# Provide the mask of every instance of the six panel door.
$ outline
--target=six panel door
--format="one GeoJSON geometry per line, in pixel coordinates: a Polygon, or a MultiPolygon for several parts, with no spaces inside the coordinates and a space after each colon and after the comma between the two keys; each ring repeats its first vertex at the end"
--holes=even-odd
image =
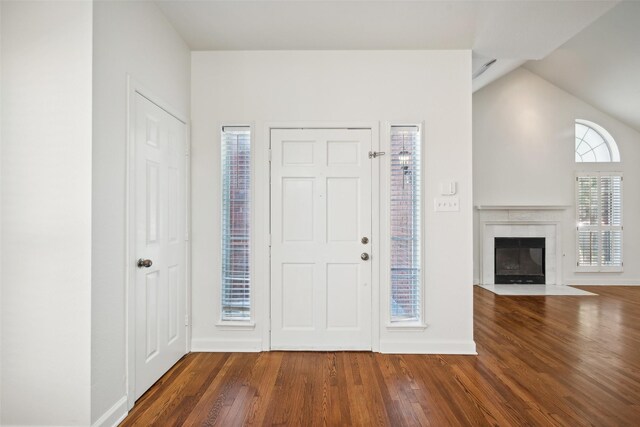
{"type": "Polygon", "coordinates": [[[272,257],[271,264],[271,348],[289,350],[371,350],[371,261],[367,258],[370,254],[371,242],[363,243],[362,237],[371,238],[371,162],[368,158],[372,135],[370,129],[272,129],[271,134],[272,159],[271,184],[272,257]]]}
{"type": "Polygon", "coordinates": [[[136,244],[135,257],[140,260],[142,266],[136,266],[135,295],[135,362],[135,398],[137,399],[186,353],[185,302],[185,244],[186,201],[185,196],[185,124],[136,92],[135,107],[135,220],[136,244]]]}

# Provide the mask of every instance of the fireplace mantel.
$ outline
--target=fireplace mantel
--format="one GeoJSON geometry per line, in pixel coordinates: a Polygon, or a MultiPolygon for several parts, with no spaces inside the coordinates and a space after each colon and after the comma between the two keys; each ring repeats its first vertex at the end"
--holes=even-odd
{"type": "Polygon", "coordinates": [[[494,284],[494,238],[499,237],[544,237],[546,241],[546,284],[562,284],[562,270],[561,225],[566,212],[572,206],[562,205],[477,205],[480,235],[480,278],[481,284],[494,284]]]}

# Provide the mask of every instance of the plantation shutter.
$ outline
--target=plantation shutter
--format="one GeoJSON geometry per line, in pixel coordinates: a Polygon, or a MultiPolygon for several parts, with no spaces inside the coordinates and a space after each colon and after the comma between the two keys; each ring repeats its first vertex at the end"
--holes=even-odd
{"type": "Polygon", "coordinates": [[[600,261],[602,266],[622,266],[622,177],[618,176],[600,176],[600,183],[601,226],[600,236],[601,248],[601,254],[600,261]]]}
{"type": "Polygon", "coordinates": [[[598,228],[599,207],[598,180],[598,176],[579,176],[577,180],[578,189],[577,194],[578,218],[578,266],[597,266],[599,257],[598,228]]]}
{"type": "Polygon", "coordinates": [[[250,218],[251,196],[251,136],[249,127],[224,127],[222,131],[222,276],[221,298],[222,310],[222,320],[249,320],[251,313],[250,292],[251,288],[250,275],[250,218]]]}
{"type": "Polygon", "coordinates": [[[622,267],[623,263],[622,258],[622,176],[615,174],[595,173],[577,177],[577,215],[578,219],[577,230],[577,267],[622,267]]]}
{"type": "Polygon", "coordinates": [[[391,232],[391,321],[419,321],[421,317],[421,277],[422,273],[421,256],[421,141],[419,128],[415,126],[391,126],[391,174],[390,208],[391,232]]]}

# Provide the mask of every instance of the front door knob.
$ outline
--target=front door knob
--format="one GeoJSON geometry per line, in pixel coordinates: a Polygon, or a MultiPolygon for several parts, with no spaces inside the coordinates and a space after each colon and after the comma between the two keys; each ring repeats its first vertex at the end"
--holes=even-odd
{"type": "Polygon", "coordinates": [[[369,259],[369,254],[367,253],[362,253],[361,255],[361,259],[365,261],[369,259]]]}
{"type": "Polygon", "coordinates": [[[139,268],[148,268],[152,266],[152,260],[148,259],[144,259],[140,258],[137,262],[138,269],[139,268]]]}

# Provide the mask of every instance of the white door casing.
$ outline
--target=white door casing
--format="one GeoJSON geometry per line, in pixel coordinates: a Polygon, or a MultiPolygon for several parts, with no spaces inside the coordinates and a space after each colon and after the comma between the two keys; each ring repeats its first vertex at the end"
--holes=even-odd
{"type": "Polygon", "coordinates": [[[135,318],[135,379],[129,378],[135,385],[136,400],[186,353],[186,328],[185,324],[186,302],[186,173],[185,159],[186,133],[184,123],[140,94],[135,92],[132,107],[132,119],[135,168],[133,175],[135,182],[133,200],[133,216],[134,248],[128,261],[134,263],[135,275],[133,287],[135,318]],[[152,263],[151,267],[137,267],[137,259],[149,259],[152,263]]]}
{"type": "Polygon", "coordinates": [[[271,129],[272,162],[271,167],[271,349],[292,350],[372,350],[372,259],[361,260],[361,253],[372,254],[371,175],[372,163],[367,156],[373,142],[371,129],[271,129]],[[366,236],[370,241],[365,244],[360,240],[366,236]]]}

